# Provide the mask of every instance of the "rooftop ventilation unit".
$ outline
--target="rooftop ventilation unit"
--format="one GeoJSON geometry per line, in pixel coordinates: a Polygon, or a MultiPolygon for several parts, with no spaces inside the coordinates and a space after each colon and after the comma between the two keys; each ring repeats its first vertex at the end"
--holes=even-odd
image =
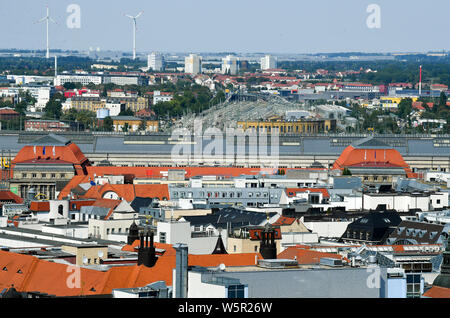
{"type": "Polygon", "coordinates": [[[334,267],[338,267],[343,266],[342,260],[341,259],[329,258],[322,257],[321,259],[320,257],[320,265],[322,265],[334,267]]]}
{"type": "Polygon", "coordinates": [[[263,268],[277,269],[286,268],[294,268],[298,267],[298,263],[297,260],[285,259],[259,259],[258,262],[258,266],[262,267],[263,268]]]}

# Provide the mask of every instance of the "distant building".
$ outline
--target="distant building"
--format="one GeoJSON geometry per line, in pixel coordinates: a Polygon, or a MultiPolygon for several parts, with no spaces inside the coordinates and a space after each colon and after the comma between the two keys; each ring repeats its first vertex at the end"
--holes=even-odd
{"type": "Polygon", "coordinates": [[[325,132],[332,132],[336,130],[336,119],[302,119],[295,121],[286,121],[282,120],[272,121],[251,121],[239,122],[236,124],[244,130],[252,129],[258,132],[265,132],[269,134],[276,131],[280,134],[284,134],[288,133],[295,134],[307,134],[325,132]]]}
{"type": "MultiPolygon", "coordinates": [[[[138,131],[142,121],[144,121],[140,118],[139,118],[132,116],[114,116],[110,118],[112,118],[113,122],[114,131],[119,132],[125,131],[134,132],[138,131]]],[[[158,125],[159,127],[158,121],[146,121],[146,131],[157,132],[158,130],[158,125]]]]}
{"type": "Polygon", "coordinates": [[[13,120],[19,118],[20,114],[13,109],[8,107],[4,107],[6,108],[0,108],[0,120],[6,120],[4,121],[13,120]]]}
{"type": "Polygon", "coordinates": [[[148,55],[148,69],[151,70],[155,71],[159,71],[163,70],[164,66],[164,58],[162,54],[158,52],[152,52],[152,53],[148,55]]]}
{"type": "Polygon", "coordinates": [[[191,54],[185,58],[185,73],[192,74],[197,74],[202,72],[202,57],[195,54],[191,54]]]}
{"type": "Polygon", "coordinates": [[[54,85],[57,86],[61,86],[65,84],[66,83],[80,83],[83,85],[87,85],[91,83],[98,85],[102,83],[102,76],[88,75],[57,75],[57,76],[54,81],[54,85]]]}
{"type": "Polygon", "coordinates": [[[70,129],[70,125],[66,123],[62,122],[58,120],[48,120],[35,119],[31,120],[26,120],[25,123],[25,130],[28,131],[49,131],[58,132],[69,131],[70,129]]]}
{"type": "Polygon", "coordinates": [[[277,62],[276,58],[270,55],[266,55],[265,57],[261,58],[261,63],[260,61],[261,66],[261,70],[274,69],[278,68],[277,67],[277,62]]]}
{"type": "Polygon", "coordinates": [[[160,102],[164,102],[171,101],[173,98],[173,94],[171,93],[156,91],[154,91],[153,94],[153,105],[154,105],[160,102]]]}
{"type": "Polygon", "coordinates": [[[224,74],[235,75],[238,73],[239,69],[239,58],[236,57],[231,55],[229,55],[222,59],[222,73],[224,74]]]}

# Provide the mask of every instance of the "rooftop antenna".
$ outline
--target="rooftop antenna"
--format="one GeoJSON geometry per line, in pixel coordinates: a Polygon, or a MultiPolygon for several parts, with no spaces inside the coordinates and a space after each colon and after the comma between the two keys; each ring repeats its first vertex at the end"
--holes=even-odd
{"type": "Polygon", "coordinates": [[[419,97],[421,96],[422,92],[422,65],[420,65],[420,69],[419,82],[419,97]]]}
{"type": "Polygon", "coordinates": [[[57,76],[57,56],[56,55],[54,56],[55,62],[55,79],[57,76]]]}
{"type": "Polygon", "coordinates": [[[57,24],[57,22],[52,19],[49,14],[49,8],[47,4],[46,7],[46,16],[39,20],[40,21],[35,22],[35,24],[40,23],[46,21],[46,57],[47,59],[50,58],[49,45],[49,21],[53,22],[53,23],[57,24]]]}
{"type": "Polygon", "coordinates": [[[133,60],[137,59],[136,58],[136,32],[137,28],[136,23],[136,19],[140,17],[144,11],[140,11],[136,16],[132,16],[127,14],[123,14],[127,17],[133,20],[133,60]]]}

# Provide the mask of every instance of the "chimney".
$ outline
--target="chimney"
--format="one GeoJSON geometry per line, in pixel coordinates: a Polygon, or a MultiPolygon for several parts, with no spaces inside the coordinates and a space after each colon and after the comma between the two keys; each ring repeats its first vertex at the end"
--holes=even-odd
{"type": "Polygon", "coordinates": [[[152,231],[148,231],[144,234],[143,231],[140,235],[140,245],[138,251],[138,265],[143,265],[147,267],[152,267],[156,264],[157,258],[155,252],[155,248],[153,245],[153,235],[154,235],[152,231]],[[152,239],[150,240],[151,244],[149,246],[149,235],[152,239]],[[144,240],[144,235],[145,237],[145,243],[144,240]]]}
{"type": "Polygon", "coordinates": [[[178,243],[173,246],[176,251],[176,263],[175,276],[174,283],[175,281],[174,290],[174,298],[187,298],[188,284],[188,247],[186,244],[182,244],[178,243]]]}

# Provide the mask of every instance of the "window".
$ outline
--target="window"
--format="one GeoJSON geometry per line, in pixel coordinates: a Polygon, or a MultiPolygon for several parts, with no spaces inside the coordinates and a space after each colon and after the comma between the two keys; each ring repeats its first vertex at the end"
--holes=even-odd
{"type": "Polygon", "coordinates": [[[61,174],[60,175],[61,178],[65,178],[65,174],[63,173],[61,174]]]}
{"type": "Polygon", "coordinates": [[[35,178],[37,177],[37,174],[36,173],[32,173],[32,177],[35,178]]]}
{"type": "Polygon", "coordinates": [[[159,241],[161,243],[166,243],[166,233],[164,232],[160,232],[159,241]]]}
{"type": "Polygon", "coordinates": [[[245,296],[245,286],[243,285],[230,285],[232,286],[228,286],[228,298],[244,298],[245,296]]]}
{"type": "Polygon", "coordinates": [[[41,176],[42,178],[46,178],[46,174],[44,173],[42,173],[41,176]]]}
{"type": "Polygon", "coordinates": [[[408,274],[406,275],[407,285],[407,298],[419,298],[421,295],[421,275],[419,274],[408,274]]]}
{"type": "Polygon", "coordinates": [[[22,178],[27,178],[27,174],[26,173],[22,173],[22,178]]]}

